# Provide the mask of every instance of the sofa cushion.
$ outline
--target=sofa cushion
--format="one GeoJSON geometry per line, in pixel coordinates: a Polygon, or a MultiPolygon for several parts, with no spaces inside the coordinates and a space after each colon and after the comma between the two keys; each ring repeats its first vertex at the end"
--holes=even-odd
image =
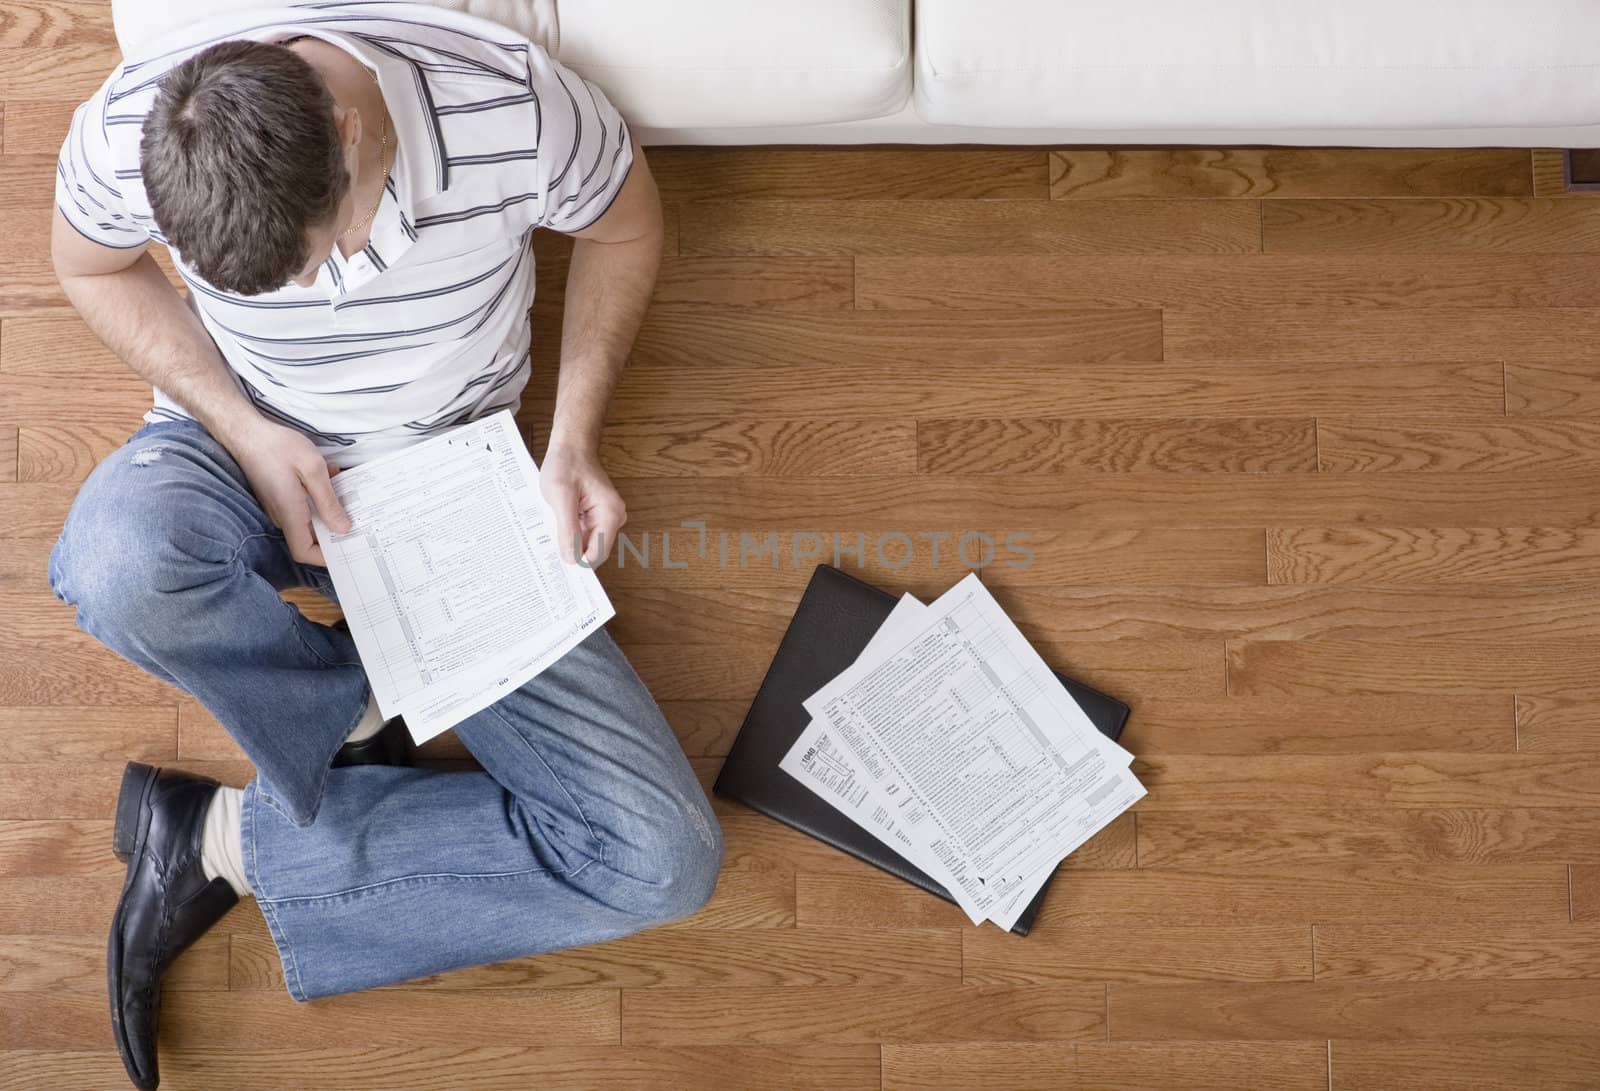
{"type": "Polygon", "coordinates": [[[1600,4],[1589,0],[1243,0],[1146,0],[1132,5],[1091,0],[917,0],[915,109],[924,120],[938,124],[1086,129],[1439,129],[1591,124],[1600,120],[1600,4]]]}
{"type": "MultiPolygon", "coordinates": [[[[631,122],[648,127],[817,124],[864,119],[895,113],[908,102],[911,89],[910,0],[814,0],[802,5],[773,0],[696,0],[689,4],[665,4],[657,0],[539,0],[425,0],[429,3],[496,21],[527,36],[600,87],[631,122]]],[[[166,34],[215,15],[238,10],[284,6],[265,0],[113,0],[113,20],[125,55],[134,56],[166,34]]]]}
{"type": "Polygon", "coordinates": [[[657,0],[561,0],[559,59],[603,87],[625,116],[643,126],[795,125],[854,120],[893,114],[908,101],[911,89],[910,0],[695,0],[688,4],[667,4],[657,0]]]}

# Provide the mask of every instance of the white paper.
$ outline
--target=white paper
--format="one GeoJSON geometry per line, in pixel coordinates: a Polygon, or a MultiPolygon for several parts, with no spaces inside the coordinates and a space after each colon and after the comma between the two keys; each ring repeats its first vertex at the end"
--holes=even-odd
{"type": "MultiPolygon", "coordinates": [[[[942,861],[924,848],[919,828],[926,819],[926,812],[912,797],[891,798],[879,789],[876,781],[867,774],[860,759],[839,739],[813,718],[780,762],[781,769],[945,888],[975,925],[986,919],[984,911],[955,880],[942,861]]],[[[870,657],[885,644],[918,628],[927,607],[906,593],[858,658],[870,657]]]]}
{"type": "MultiPolygon", "coordinates": [[[[978,913],[1009,929],[1059,861],[1145,793],[1127,768],[1132,756],[1098,732],[973,574],[917,615],[902,611],[908,622],[873,643],[854,665],[804,703],[816,721],[801,737],[809,749],[824,737],[851,762],[850,799],[842,810],[869,830],[888,809],[896,828],[941,866],[925,869],[946,885],[970,917],[978,913]]],[[[788,770],[828,799],[828,784],[796,759],[788,770]]],[[[838,806],[843,780],[835,776],[832,803],[838,806]]]]}
{"type": "Polygon", "coordinates": [[[336,534],[314,515],[314,523],[336,592],[383,716],[401,715],[418,743],[443,732],[529,681],[615,614],[593,570],[561,560],[554,512],[541,496],[538,473],[509,411],[503,411],[334,476],[331,484],[353,523],[349,534],[336,534]]]}

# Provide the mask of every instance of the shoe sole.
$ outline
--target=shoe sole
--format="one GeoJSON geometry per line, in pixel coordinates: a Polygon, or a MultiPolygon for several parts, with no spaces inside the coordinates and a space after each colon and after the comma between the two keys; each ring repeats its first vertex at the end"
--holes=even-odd
{"type": "Polygon", "coordinates": [[[149,801],[159,773],[158,768],[131,761],[125,769],[118,798],[113,834],[113,852],[121,859],[129,862],[122,895],[119,899],[109,933],[107,951],[107,979],[113,1037],[126,1069],[132,1077],[133,1063],[122,1016],[121,995],[123,918],[126,894],[136,868],[137,858],[148,836],[150,815],[149,801]]]}

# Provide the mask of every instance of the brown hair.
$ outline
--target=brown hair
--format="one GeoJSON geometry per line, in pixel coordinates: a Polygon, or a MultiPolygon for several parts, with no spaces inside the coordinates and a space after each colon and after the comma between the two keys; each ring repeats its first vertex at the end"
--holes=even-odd
{"type": "Polygon", "coordinates": [[[350,184],[333,115],[334,99],[322,79],[303,58],[283,46],[251,41],[227,41],[210,47],[171,70],[162,80],[158,96],[144,123],[140,149],[143,180],[157,225],[170,243],[209,283],[223,290],[251,296],[279,288],[301,271],[309,257],[307,230],[332,219],[350,184]]]}

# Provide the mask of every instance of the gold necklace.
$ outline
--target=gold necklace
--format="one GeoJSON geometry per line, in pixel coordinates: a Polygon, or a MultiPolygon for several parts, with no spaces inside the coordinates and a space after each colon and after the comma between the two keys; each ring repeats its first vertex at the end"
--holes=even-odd
{"type": "MultiPolygon", "coordinates": [[[[390,173],[390,168],[387,157],[387,138],[389,118],[385,102],[384,107],[384,120],[380,145],[380,162],[382,166],[383,180],[377,200],[368,214],[359,221],[349,227],[338,236],[341,239],[364,226],[371,221],[380,207],[390,173]]],[[[371,75],[379,90],[381,101],[381,86],[375,73],[371,75]]]]}

